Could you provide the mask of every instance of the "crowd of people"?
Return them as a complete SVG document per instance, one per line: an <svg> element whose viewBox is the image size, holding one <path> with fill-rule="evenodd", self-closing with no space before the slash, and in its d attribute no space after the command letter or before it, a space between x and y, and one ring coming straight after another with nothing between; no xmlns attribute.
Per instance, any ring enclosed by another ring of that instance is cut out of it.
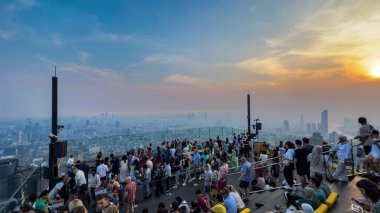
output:
<svg viewBox="0 0 380 213"><path fill-rule="evenodd" d="M48 212L48 204L57 199L64 199L64 212L86 212L90 209L94 209L98 212L118 212L122 204L126 212L134 212L136 200L153 197L158 198L164 195L171 195L171 190L191 184L198 188L194 196L194 200L188 203L178 195L168 208L164 203L160 203L156 210L143 208L142 212L163 212L185 213L194 212L237 213L244 209L249 198L249 191L271 190L277 188L282 170L284 179L282 183L287 191L285 195L287 204L285 209L279 205L275 207L288 212L295 211L311 212L325 202L331 191L325 182L327 175L327 161L326 157L330 155L330 150L325 148L329 145L311 145L308 138L282 143L277 147L273 147L266 144L261 145L259 150L246 135L233 135L231 141L228 137L223 141L219 137L202 142L183 140L174 140L170 142L164 142L157 147L149 146L126 152L120 159L112 154L106 156L100 151L97 156L96 163L92 168L84 161L76 161L72 155L67 162L67 174L52 190L43 192L38 196L30 197L31 204L24 212ZM379 132L367 123L366 119L361 117L358 122L363 125L357 138L361 143L357 148L356 165L360 168L362 162L367 175L375 177L380 174L379 165L380 159ZM333 179L339 181L348 181L346 167L352 160L352 147L345 136L340 136L339 141L332 150L337 152L338 160L337 168L332 175ZM370 188L366 188L368 184L357 186L363 189L364 193L372 202L374 211L379 208L379 196L374 196ZM239 173L239 184L234 186L230 184L229 174L234 172ZM138 186L143 186L143 191L138 191ZM364 150L364 155L360 154L360 149ZM297 178L300 184L295 185ZM200 179L202 187L198 186Z"/></svg>

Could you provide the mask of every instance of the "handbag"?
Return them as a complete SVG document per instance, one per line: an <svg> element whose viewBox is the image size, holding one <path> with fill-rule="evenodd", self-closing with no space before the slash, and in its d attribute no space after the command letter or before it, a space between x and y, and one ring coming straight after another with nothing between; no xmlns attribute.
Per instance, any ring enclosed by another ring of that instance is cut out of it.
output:
<svg viewBox="0 0 380 213"><path fill-rule="evenodd" d="M324 156L322 156L324 164L326 179L329 183L334 183L335 181L334 177L332 175L329 170L328 168L327 170L327 168Z"/></svg>

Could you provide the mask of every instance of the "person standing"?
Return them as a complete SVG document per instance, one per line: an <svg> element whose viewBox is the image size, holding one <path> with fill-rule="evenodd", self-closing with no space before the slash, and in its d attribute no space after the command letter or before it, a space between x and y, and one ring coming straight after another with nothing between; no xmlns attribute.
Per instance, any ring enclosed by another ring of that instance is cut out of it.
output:
<svg viewBox="0 0 380 213"><path fill-rule="evenodd" d="M307 161L309 162L310 166L310 172L311 176L313 176L317 173L323 175L321 176L325 176L325 170L328 168L324 168L328 166L324 159L322 152L322 147L320 146L315 146L313 149L312 153L310 153L307 157Z"/></svg>
<svg viewBox="0 0 380 213"><path fill-rule="evenodd" d="M133 181L132 180L130 176L129 175L126 179L126 185L124 195L124 200L126 203L126 213L134 213L134 207L136 195L136 183Z"/></svg>
<svg viewBox="0 0 380 213"><path fill-rule="evenodd" d="M308 156L311 152L312 153L314 146L310 144L310 142L309 138L305 137L302 139L303 145L303 149L305 149L307 153ZM309 181L311 176L310 166L310 162L307 162L306 173L308 179Z"/></svg>
<svg viewBox="0 0 380 213"><path fill-rule="evenodd" d="M162 184L162 180L164 176L164 171L162 165L158 165L158 166L155 171L155 198L157 199L159 197L160 193L163 194L164 192Z"/></svg>
<svg viewBox="0 0 380 213"><path fill-rule="evenodd" d="M100 160L100 164L101 165L97 166L97 170L96 170L98 175L99 175L101 182L101 186L106 187L107 172L109 171L108 168L108 167L105 163L104 165L104 160Z"/></svg>
<svg viewBox="0 0 380 213"><path fill-rule="evenodd" d="M220 191L225 187L226 187L228 171L228 166L225 161L225 159L221 159L221 163L219 169L218 175L217 190Z"/></svg>
<svg viewBox="0 0 380 213"><path fill-rule="evenodd" d="M359 117L358 119L358 123L362 125L361 126L359 130L359 135L354 138L355 139L359 139L359 140L364 147L365 154L367 155L371 152L372 140L372 133L374 129L372 125L367 124L367 119L364 117Z"/></svg>
<svg viewBox="0 0 380 213"><path fill-rule="evenodd" d="M286 186L284 188L288 190L290 190L294 183L293 180L294 161L294 145L292 142L288 141L285 145L285 147L287 150L284 157L284 169L283 171L285 179L282 183Z"/></svg>
<svg viewBox="0 0 380 213"><path fill-rule="evenodd" d="M373 139L372 144L371 151L366 157L364 161L364 168L366 172L367 176L368 175L371 173L375 176L380 176L380 165L379 167L380 161L380 146L379 131L375 130L373 130Z"/></svg>
<svg viewBox="0 0 380 213"><path fill-rule="evenodd" d="M245 201L249 200L248 199L249 192L248 191L249 185L251 181L252 177L251 170L251 163L247 161L245 157L242 157L240 160L242 165L240 173L239 183L240 191L242 198Z"/></svg>
<svg viewBox="0 0 380 213"><path fill-rule="evenodd" d="M165 173L166 187L167 190L166 191L168 194L170 190L170 179L172 175L171 170L170 162L171 161L167 160L165 168Z"/></svg>
<svg viewBox="0 0 380 213"><path fill-rule="evenodd" d="M79 190L79 188L83 186L86 186L87 182L85 178L84 172L81 170L79 170L77 166L73 166L75 167L72 167L72 171L75 175L75 184L74 188L76 188L78 192Z"/></svg>
<svg viewBox="0 0 380 213"><path fill-rule="evenodd" d="M338 144L336 144L335 149L336 150L338 151L338 163L336 171L333 174L333 178L340 181L348 181L347 171L345 161L349 160L351 157L351 146L352 145L348 144L347 137L345 136L341 136L340 135Z"/></svg>
<svg viewBox="0 0 380 213"><path fill-rule="evenodd" d="M209 197L210 198L212 197L211 194L212 176L212 172L209 164L205 164L204 179L204 185L205 195Z"/></svg>
<svg viewBox="0 0 380 213"><path fill-rule="evenodd" d="M124 155L123 154L122 159L120 163L120 171L119 180L121 184L125 184L126 180L126 177L130 176L129 175L129 170L127 157L128 156Z"/></svg>
<svg viewBox="0 0 380 213"><path fill-rule="evenodd" d="M302 142L301 140L297 140L295 141L297 148L294 154L294 160L296 167L297 173L300 177L300 181L302 185L305 185L306 183L306 177L308 170L307 157L309 153L307 150L302 147Z"/></svg>
<svg viewBox="0 0 380 213"><path fill-rule="evenodd" d="M111 153L110 156L111 159L110 162L112 166L111 168L112 168L111 170L112 174L117 175L119 175L120 162L118 158L114 156L115 155Z"/></svg>
<svg viewBox="0 0 380 213"><path fill-rule="evenodd" d="M144 181L145 197L149 198L150 197L151 197L150 185L151 183L151 170L147 165L146 163L143 167L144 169Z"/></svg>
<svg viewBox="0 0 380 213"><path fill-rule="evenodd" d="M89 177L89 183L91 194L92 199L95 200L96 198L95 193L95 189L99 188L101 183L100 180L100 178L98 174L96 174L96 169L93 169L90 176Z"/></svg>

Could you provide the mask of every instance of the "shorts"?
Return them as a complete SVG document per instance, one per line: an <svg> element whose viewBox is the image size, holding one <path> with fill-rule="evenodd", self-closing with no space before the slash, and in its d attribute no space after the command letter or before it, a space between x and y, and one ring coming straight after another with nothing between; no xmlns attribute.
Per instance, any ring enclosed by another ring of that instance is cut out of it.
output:
<svg viewBox="0 0 380 213"><path fill-rule="evenodd" d="M249 182L243 181L241 180L239 184L240 189L241 188L245 188L244 189L249 187Z"/></svg>
<svg viewBox="0 0 380 213"><path fill-rule="evenodd" d="M100 180L102 181L106 181L107 177L105 176L103 177L101 177Z"/></svg>
<svg viewBox="0 0 380 213"><path fill-rule="evenodd" d="M224 188L226 187L226 182L224 182L218 181L217 186L217 190L220 191Z"/></svg>
<svg viewBox="0 0 380 213"><path fill-rule="evenodd" d="M211 186L204 186L205 193L210 193L211 189Z"/></svg>
<svg viewBox="0 0 380 213"><path fill-rule="evenodd" d="M371 148L373 147L369 146L364 146L364 151L366 156L367 155L371 152Z"/></svg>
<svg viewBox="0 0 380 213"><path fill-rule="evenodd" d="M307 174L307 167L297 167L297 173L299 176L303 176Z"/></svg>

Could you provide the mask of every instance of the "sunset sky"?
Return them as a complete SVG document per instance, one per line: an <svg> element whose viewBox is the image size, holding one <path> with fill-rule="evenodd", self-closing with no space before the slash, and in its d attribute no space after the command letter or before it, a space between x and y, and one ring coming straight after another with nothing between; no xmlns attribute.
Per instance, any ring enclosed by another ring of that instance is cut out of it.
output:
<svg viewBox="0 0 380 213"><path fill-rule="evenodd" d="M75 1L6 0L0 2L0 118L50 117L51 79L56 64L60 90L60 115L89 115L107 111L116 114L132 115L141 114L163 114L199 112L220 113L245 113L245 96L248 90L253 97L253 113L258 117L289 119L304 113L307 118L319 118L321 110L328 109L332 118L338 120L345 116L355 117L361 114L375 120L380 119L379 107L380 101L380 4L377 0L327 1L307 1L201 0L162 1L135 0L105 1L101 0Z"/></svg>

